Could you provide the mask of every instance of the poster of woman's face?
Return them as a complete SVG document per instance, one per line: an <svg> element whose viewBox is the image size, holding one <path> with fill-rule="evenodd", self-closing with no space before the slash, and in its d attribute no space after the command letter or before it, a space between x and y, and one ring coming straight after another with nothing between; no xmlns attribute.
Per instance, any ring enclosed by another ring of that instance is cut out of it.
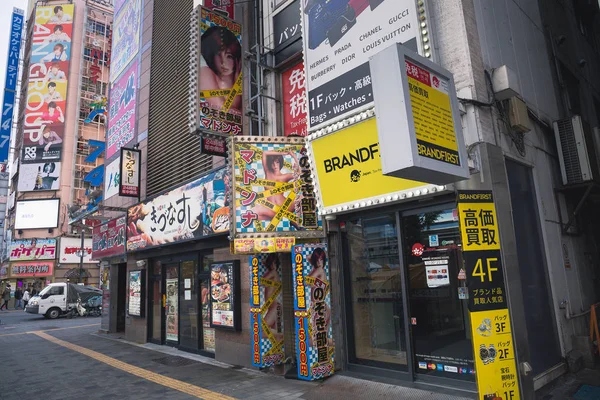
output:
<svg viewBox="0 0 600 400"><path fill-rule="evenodd" d="M242 84L242 58L241 25L209 10L202 8L200 26L200 51L201 55L199 76L200 104L200 128L220 133L231 134L241 134Z"/></svg>

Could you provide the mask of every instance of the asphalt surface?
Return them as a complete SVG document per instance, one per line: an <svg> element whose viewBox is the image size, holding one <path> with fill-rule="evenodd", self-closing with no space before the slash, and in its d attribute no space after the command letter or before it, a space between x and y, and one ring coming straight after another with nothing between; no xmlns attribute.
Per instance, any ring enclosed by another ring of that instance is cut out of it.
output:
<svg viewBox="0 0 600 400"><path fill-rule="evenodd" d="M137 345L98 333L100 318L82 318L47 320L42 317L18 311L0 311L0 400L42 399L46 400L139 399L260 399L326 399L330 400L373 399L462 399L474 397L458 397L431 391L359 379L338 374L322 382L305 382L247 369L239 369L201 356L188 354L165 346Z"/></svg>

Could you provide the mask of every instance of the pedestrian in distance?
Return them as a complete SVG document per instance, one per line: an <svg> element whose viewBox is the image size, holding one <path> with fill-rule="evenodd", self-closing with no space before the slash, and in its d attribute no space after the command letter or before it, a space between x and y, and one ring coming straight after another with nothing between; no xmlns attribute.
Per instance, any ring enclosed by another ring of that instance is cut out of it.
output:
<svg viewBox="0 0 600 400"><path fill-rule="evenodd" d="M14 294L15 300L15 310L17 310L20 306L22 310L23 309L24 309L22 300L23 294L23 293L20 287L17 286L17 287Z"/></svg>
<svg viewBox="0 0 600 400"><path fill-rule="evenodd" d="M5 288L2 294L2 297L3 303L0 307L0 311L1 310L5 307L8 312L8 303L10 299L11 293L11 288L10 284L6 284Z"/></svg>
<svg viewBox="0 0 600 400"><path fill-rule="evenodd" d="M23 309L25 310L26 306L27 308L28 300L29 302L31 296L28 288L25 288L24 292L23 293Z"/></svg>

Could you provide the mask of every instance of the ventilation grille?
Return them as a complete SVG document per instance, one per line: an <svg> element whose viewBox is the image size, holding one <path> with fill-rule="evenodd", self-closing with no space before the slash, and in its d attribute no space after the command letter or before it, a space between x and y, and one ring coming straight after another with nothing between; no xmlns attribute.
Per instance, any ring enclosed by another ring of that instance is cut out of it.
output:
<svg viewBox="0 0 600 400"><path fill-rule="evenodd" d="M148 140L147 189L147 196L152 196L168 188L193 178L205 171L212 169L212 156L201 155L199 139L190 135L189 122L189 67L190 17L193 7L193 0L179 0L175 6L173 0L154 0L150 78L150 94Z"/></svg>
<svg viewBox="0 0 600 400"><path fill-rule="evenodd" d="M575 135L573 124L571 119L567 119L563 120L555 121L558 132L566 176L567 183L578 183L583 181L583 177L577 146L577 141Z"/></svg>

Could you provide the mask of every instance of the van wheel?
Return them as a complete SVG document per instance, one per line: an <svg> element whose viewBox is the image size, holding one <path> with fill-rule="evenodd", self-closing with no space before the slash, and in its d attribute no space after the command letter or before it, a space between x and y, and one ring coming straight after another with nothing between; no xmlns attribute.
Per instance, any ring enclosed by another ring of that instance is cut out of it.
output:
<svg viewBox="0 0 600 400"><path fill-rule="evenodd" d="M57 308L52 308L46 313L47 317L51 319L55 319L59 317L60 315L60 310Z"/></svg>

